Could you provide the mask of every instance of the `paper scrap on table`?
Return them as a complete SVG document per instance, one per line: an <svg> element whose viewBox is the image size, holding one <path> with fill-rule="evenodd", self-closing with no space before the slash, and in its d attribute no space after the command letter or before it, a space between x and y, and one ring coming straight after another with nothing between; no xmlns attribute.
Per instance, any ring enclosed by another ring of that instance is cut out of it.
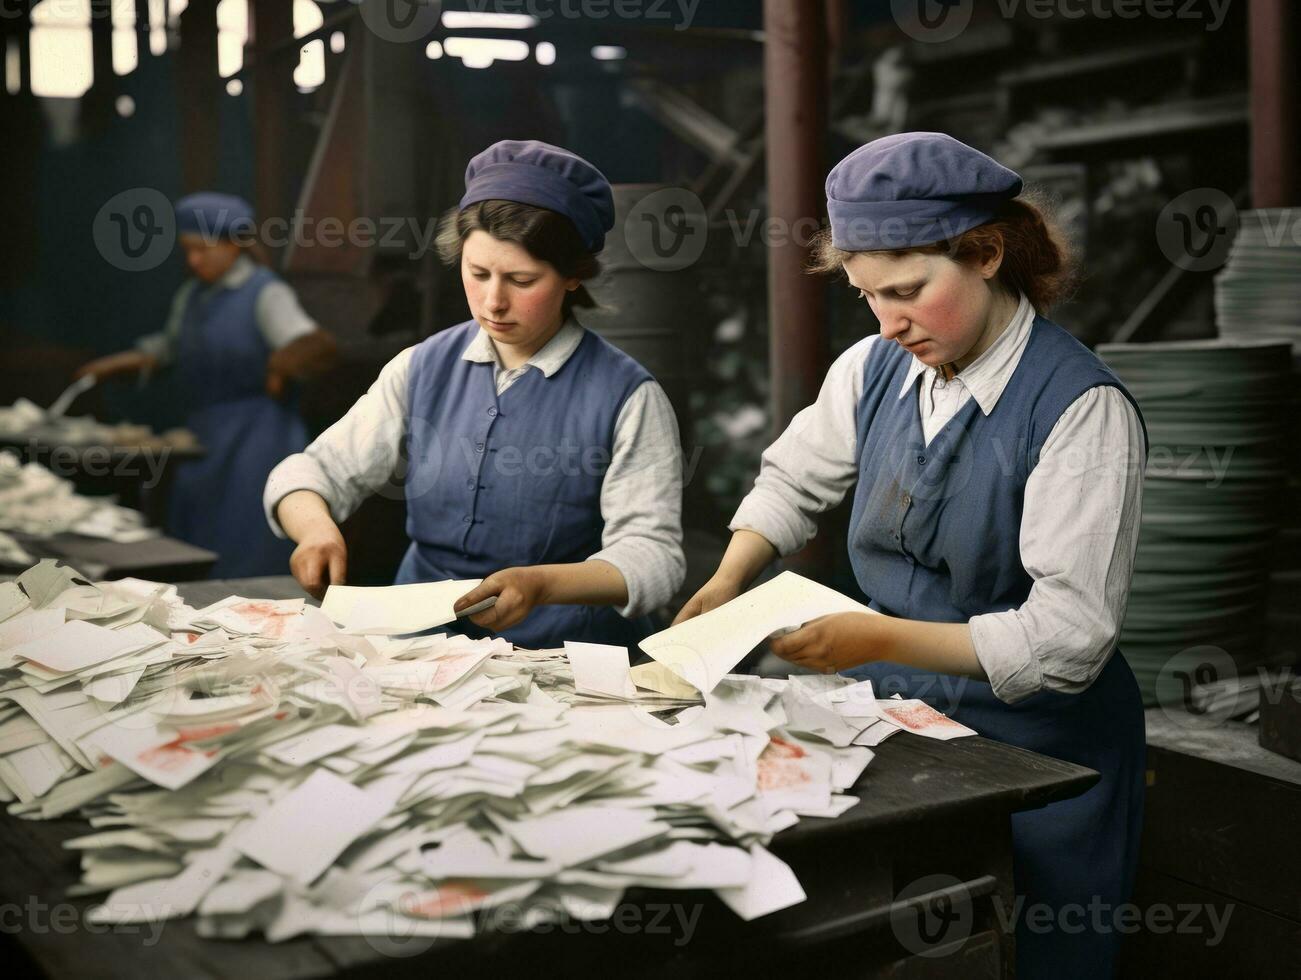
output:
<svg viewBox="0 0 1301 980"><path fill-rule="evenodd" d="M584 642L566 641L565 652L573 668L575 687L580 693L603 695L619 698L632 698L636 696L636 689L630 675L628 652L625 647Z"/></svg>
<svg viewBox="0 0 1301 980"><path fill-rule="evenodd" d="M115 658L141 645L130 636L124 636L122 631L115 631L80 620L73 620L62 625L45 635L28 641L8 651L7 657L12 660L26 660L52 671L63 673L74 672Z"/></svg>
<svg viewBox="0 0 1301 980"><path fill-rule="evenodd" d="M268 869L292 878L303 884L309 884L322 874L345 848L387 814L395 801L383 792L359 788L326 770L317 769L308 778L262 813L241 831L235 843L240 852Z"/></svg>
<svg viewBox="0 0 1301 980"><path fill-rule="evenodd" d="M807 897L790 866L757 843L751 847L751 878L745 886L717 890L717 895L743 920L750 921L802 902Z"/></svg>
<svg viewBox="0 0 1301 980"><path fill-rule="evenodd" d="M640 648L702 694L707 694L755 647L774 632L802 625L821 616L845 612L876 613L867 606L811 580L788 571L719 607L642 640Z"/></svg>
<svg viewBox="0 0 1301 980"><path fill-rule="evenodd" d="M407 584L383 587L329 586L320 608L335 623L351 632L386 636L416 633L453 622L459 617L453 610L454 603L479 585L482 579Z"/></svg>
<svg viewBox="0 0 1301 980"><path fill-rule="evenodd" d="M879 701L880 714L889 721L913 733L941 740L976 735L977 732L943 714L921 700Z"/></svg>
<svg viewBox="0 0 1301 980"><path fill-rule="evenodd" d="M65 614L62 608L37 610L29 609L16 615L0 624L0 666L9 666L14 662L10 656L10 651L15 647L45 636L63 624L65 620Z"/></svg>
<svg viewBox="0 0 1301 980"><path fill-rule="evenodd" d="M5 582L0 584L0 623L21 612L31 607L26 595L20 588L16 582Z"/></svg>

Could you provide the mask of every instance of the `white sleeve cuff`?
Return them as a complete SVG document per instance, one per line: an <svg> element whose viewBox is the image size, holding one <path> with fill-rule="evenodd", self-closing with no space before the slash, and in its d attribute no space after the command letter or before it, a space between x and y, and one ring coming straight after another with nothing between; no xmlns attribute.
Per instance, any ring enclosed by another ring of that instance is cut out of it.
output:
<svg viewBox="0 0 1301 980"><path fill-rule="evenodd" d="M601 560L615 567L623 575L628 595L627 604L614 608L623 618L630 619L653 612L665 605L673 598L685 577L685 557L680 547L669 549L658 543L647 541L640 542L634 538L623 538L589 557L589 560Z"/></svg>
<svg viewBox="0 0 1301 980"><path fill-rule="evenodd" d="M1041 668L1015 610L1007 612L984 614L969 619L971 637L976 656L992 687L994 695L1006 703L1014 703L1038 692L1045 687Z"/></svg>
<svg viewBox="0 0 1301 980"><path fill-rule="evenodd" d="M817 526L815 522L791 506L777 494L757 485L742 501L728 526L729 530L734 532L742 529L751 530L761 535L773 545L780 557L785 557L798 551L816 535Z"/></svg>
<svg viewBox="0 0 1301 980"><path fill-rule="evenodd" d="M288 457L275 466L268 477L263 496L264 511L268 524L275 535L280 538L288 537L275 515L279 503L289 494L299 490L310 490L322 497L330 511L332 519L338 522L337 510L332 501L332 484L316 460L306 453L298 453Z"/></svg>
<svg viewBox="0 0 1301 980"><path fill-rule="evenodd" d="M172 360L171 342L165 330L146 335L138 339L135 345L136 349L155 357L160 367L167 366Z"/></svg>

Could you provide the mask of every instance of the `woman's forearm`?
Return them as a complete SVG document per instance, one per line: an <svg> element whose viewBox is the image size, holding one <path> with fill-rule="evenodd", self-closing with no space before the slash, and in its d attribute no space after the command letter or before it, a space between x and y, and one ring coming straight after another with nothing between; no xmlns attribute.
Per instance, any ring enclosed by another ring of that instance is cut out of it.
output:
<svg viewBox="0 0 1301 980"><path fill-rule="evenodd" d="M277 503L275 515L287 536L294 541L300 543L316 531L333 529L337 527L323 498L313 490L297 490L288 494Z"/></svg>
<svg viewBox="0 0 1301 980"><path fill-rule="evenodd" d="M268 370L298 380L317 375L331 368L337 360L337 343L327 330L318 329L297 339L271 354L268 361Z"/></svg>
<svg viewBox="0 0 1301 980"><path fill-rule="evenodd" d="M535 566L536 571L542 574L546 583L542 601L549 604L572 604L602 606L622 606L628 603L627 584L622 574L614 565L599 559L576 563Z"/></svg>
<svg viewBox="0 0 1301 980"><path fill-rule="evenodd" d="M740 591L745 590L764 569L778 557L778 551L764 536L752 530L741 529L734 532L714 577L732 584Z"/></svg>
<svg viewBox="0 0 1301 980"><path fill-rule="evenodd" d="M873 623L879 627L878 640L873 645L869 659L902 664L938 673L964 676L984 680L986 676L972 643L970 626L966 623L939 623L909 620L886 616L872 617Z"/></svg>

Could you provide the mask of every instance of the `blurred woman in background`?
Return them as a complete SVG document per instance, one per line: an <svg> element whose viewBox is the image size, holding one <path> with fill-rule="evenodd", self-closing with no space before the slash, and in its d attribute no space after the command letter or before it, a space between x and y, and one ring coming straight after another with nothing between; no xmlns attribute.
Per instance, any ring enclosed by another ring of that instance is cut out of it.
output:
<svg viewBox="0 0 1301 980"><path fill-rule="evenodd" d="M222 578L282 573L292 548L271 533L261 515L260 491L275 464L306 446L306 429L297 409L296 382L328 368L336 357L336 342L304 312L293 290L259 260L252 207L238 196L200 192L175 204L177 236L192 277L177 290L165 329L139 339L136 349L102 357L83 366L77 376L93 375L97 380L170 368L179 373L186 411L186 425L197 437L206 455L177 465L168 510L168 534L219 554L211 575Z"/></svg>

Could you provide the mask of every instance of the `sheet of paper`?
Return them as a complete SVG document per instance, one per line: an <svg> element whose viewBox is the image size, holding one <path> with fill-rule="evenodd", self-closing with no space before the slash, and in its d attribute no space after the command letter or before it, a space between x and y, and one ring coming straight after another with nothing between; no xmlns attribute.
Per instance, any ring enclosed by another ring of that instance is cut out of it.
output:
<svg viewBox="0 0 1301 980"><path fill-rule="evenodd" d="M556 874L561 868L560 863L502 856L476 833L466 829L442 841L436 850L425 851L422 870L430 877L436 879L470 877L475 878L530 879Z"/></svg>
<svg viewBox="0 0 1301 980"><path fill-rule="evenodd" d="M82 585L78 575L73 569L59 565L55 559L43 559L17 577L17 582L30 599L33 608L42 608L73 587L85 588L89 593L98 593L92 586Z"/></svg>
<svg viewBox="0 0 1301 980"><path fill-rule="evenodd" d="M13 648L48 635L65 622L64 610L60 608L31 610L23 612L0 624L0 668L16 665L17 660L11 656Z"/></svg>
<svg viewBox="0 0 1301 980"><path fill-rule="evenodd" d="M64 624L47 634L28 641L10 650L9 655L16 660L28 660L48 670L70 673L113 659L141 646L139 639L80 620L75 620Z"/></svg>
<svg viewBox="0 0 1301 980"><path fill-rule="evenodd" d="M366 727L357 725L329 724L275 743L263 750L268 756L287 765L303 766L351 747L371 733Z"/></svg>
<svg viewBox="0 0 1301 980"><path fill-rule="evenodd" d="M802 902L807 896L790 867L762 846L754 845L751 849L751 879L742 887L717 889L718 896L743 920L750 921Z"/></svg>
<svg viewBox="0 0 1301 980"><path fill-rule="evenodd" d="M320 608L337 625L354 633L385 635L397 635L418 632L450 623L458 619L452 607L457 600L478 586L482 579L471 579L377 587L330 586Z"/></svg>
<svg viewBox="0 0 1301 980"><path fill-rule="evenodd" d="M634 858L597 864L601 871L638 878L638 883L660 888L681 889L710 889L743 887L750 880L752 859L748 850L735 846L713 843L703 844L687 841L672 841L665 847Z"/></svg>
<svg viewBox="0 0 1301 980"><path fill-rule="evenodd" d="M90 739L104 753L155 784L175 791L191 782L214 765L218 754L216 749L202 750L183 744L174 729L149 727L132 727L110 724L102 727Z"/></svg>
<svg viewBox="0 0 1301 980"><path fill-rule="evenodd" d="M701 698L701 692L692 684L682 678L671 666L655 661L631 667L630 676L636 686L669 697L688 700Z"/></svg>
<svg viewBox="0 0 1301 980"><path fill-rule="evenodd" d="M564 866L578 865L664 833L670 829L669 825L656 820L653 811L588 806L578 807L520 821L502 821L502 829L517 842L524 852L535 858L555 861Z"/></svg>
<svg viewBox="0 0 1301 980"><path fill-rule="evenodd" d="M755 647L774 632L801 625L820 616L844 612L875 614L870 608L825 586L791 572L787 571L724 605L642 640L639 648L706 695Z"/></svg>
<svg viewBox="0 0 1301 980"><path fill-rule="evenodd" d="M923 701L917 700L883 700L878 703L883 717L906 730L925 737L943 740L974 735L978 733L941 713Z"/></svg>
<svg viewBox="0 0 1301 980"><path fill-rule="evenodd" d="M16 582L5 582L0 584L0 623L29 608L30 603L26 595L22 591Z"/></svg>
<svg viewBox="0 0 1301 980"><path fill-rule="evenodd" d="M147 667L143 666L125 673L108 675L83 683L83 689L88 695L108 704L118 704L125 700L143 676Z"/></svg>
<svg viewBox="0 0 1301 980"><path fill-rule="evenodd" d="M88 921L99 924L158 921L190 914L207 893L237 861L239 854L231 845L224 844L196 853L185 869L172 878L148 881L115 890L103 905L92 908L87 915Z"/></svg>
<svg viewBox="0 0 1301 980"><path fill-rule="evenodd" d="M622 698L635 698L636 690L630 675L628 651L625 647L584 642L566 641L565 650L573 670L576 691Z"/></svg>
<svg viewBox="0 0 1301 980"><path fill-rule="evenodd" d="M351 843L377 823L396 802L383 794L360 789L327 770L317 769L302 783L260 814L242 830L235 842L239 851L269 870L288 876L305 885L317 879Z"/></svg>
<svg viewBox="0 0 1301 980"><path fill-rule="evenodd" d="M893 735L903 730L901 727L883 719L879 719L872 723L857 736L854 741L854 746L874 747Z"/></svg>

